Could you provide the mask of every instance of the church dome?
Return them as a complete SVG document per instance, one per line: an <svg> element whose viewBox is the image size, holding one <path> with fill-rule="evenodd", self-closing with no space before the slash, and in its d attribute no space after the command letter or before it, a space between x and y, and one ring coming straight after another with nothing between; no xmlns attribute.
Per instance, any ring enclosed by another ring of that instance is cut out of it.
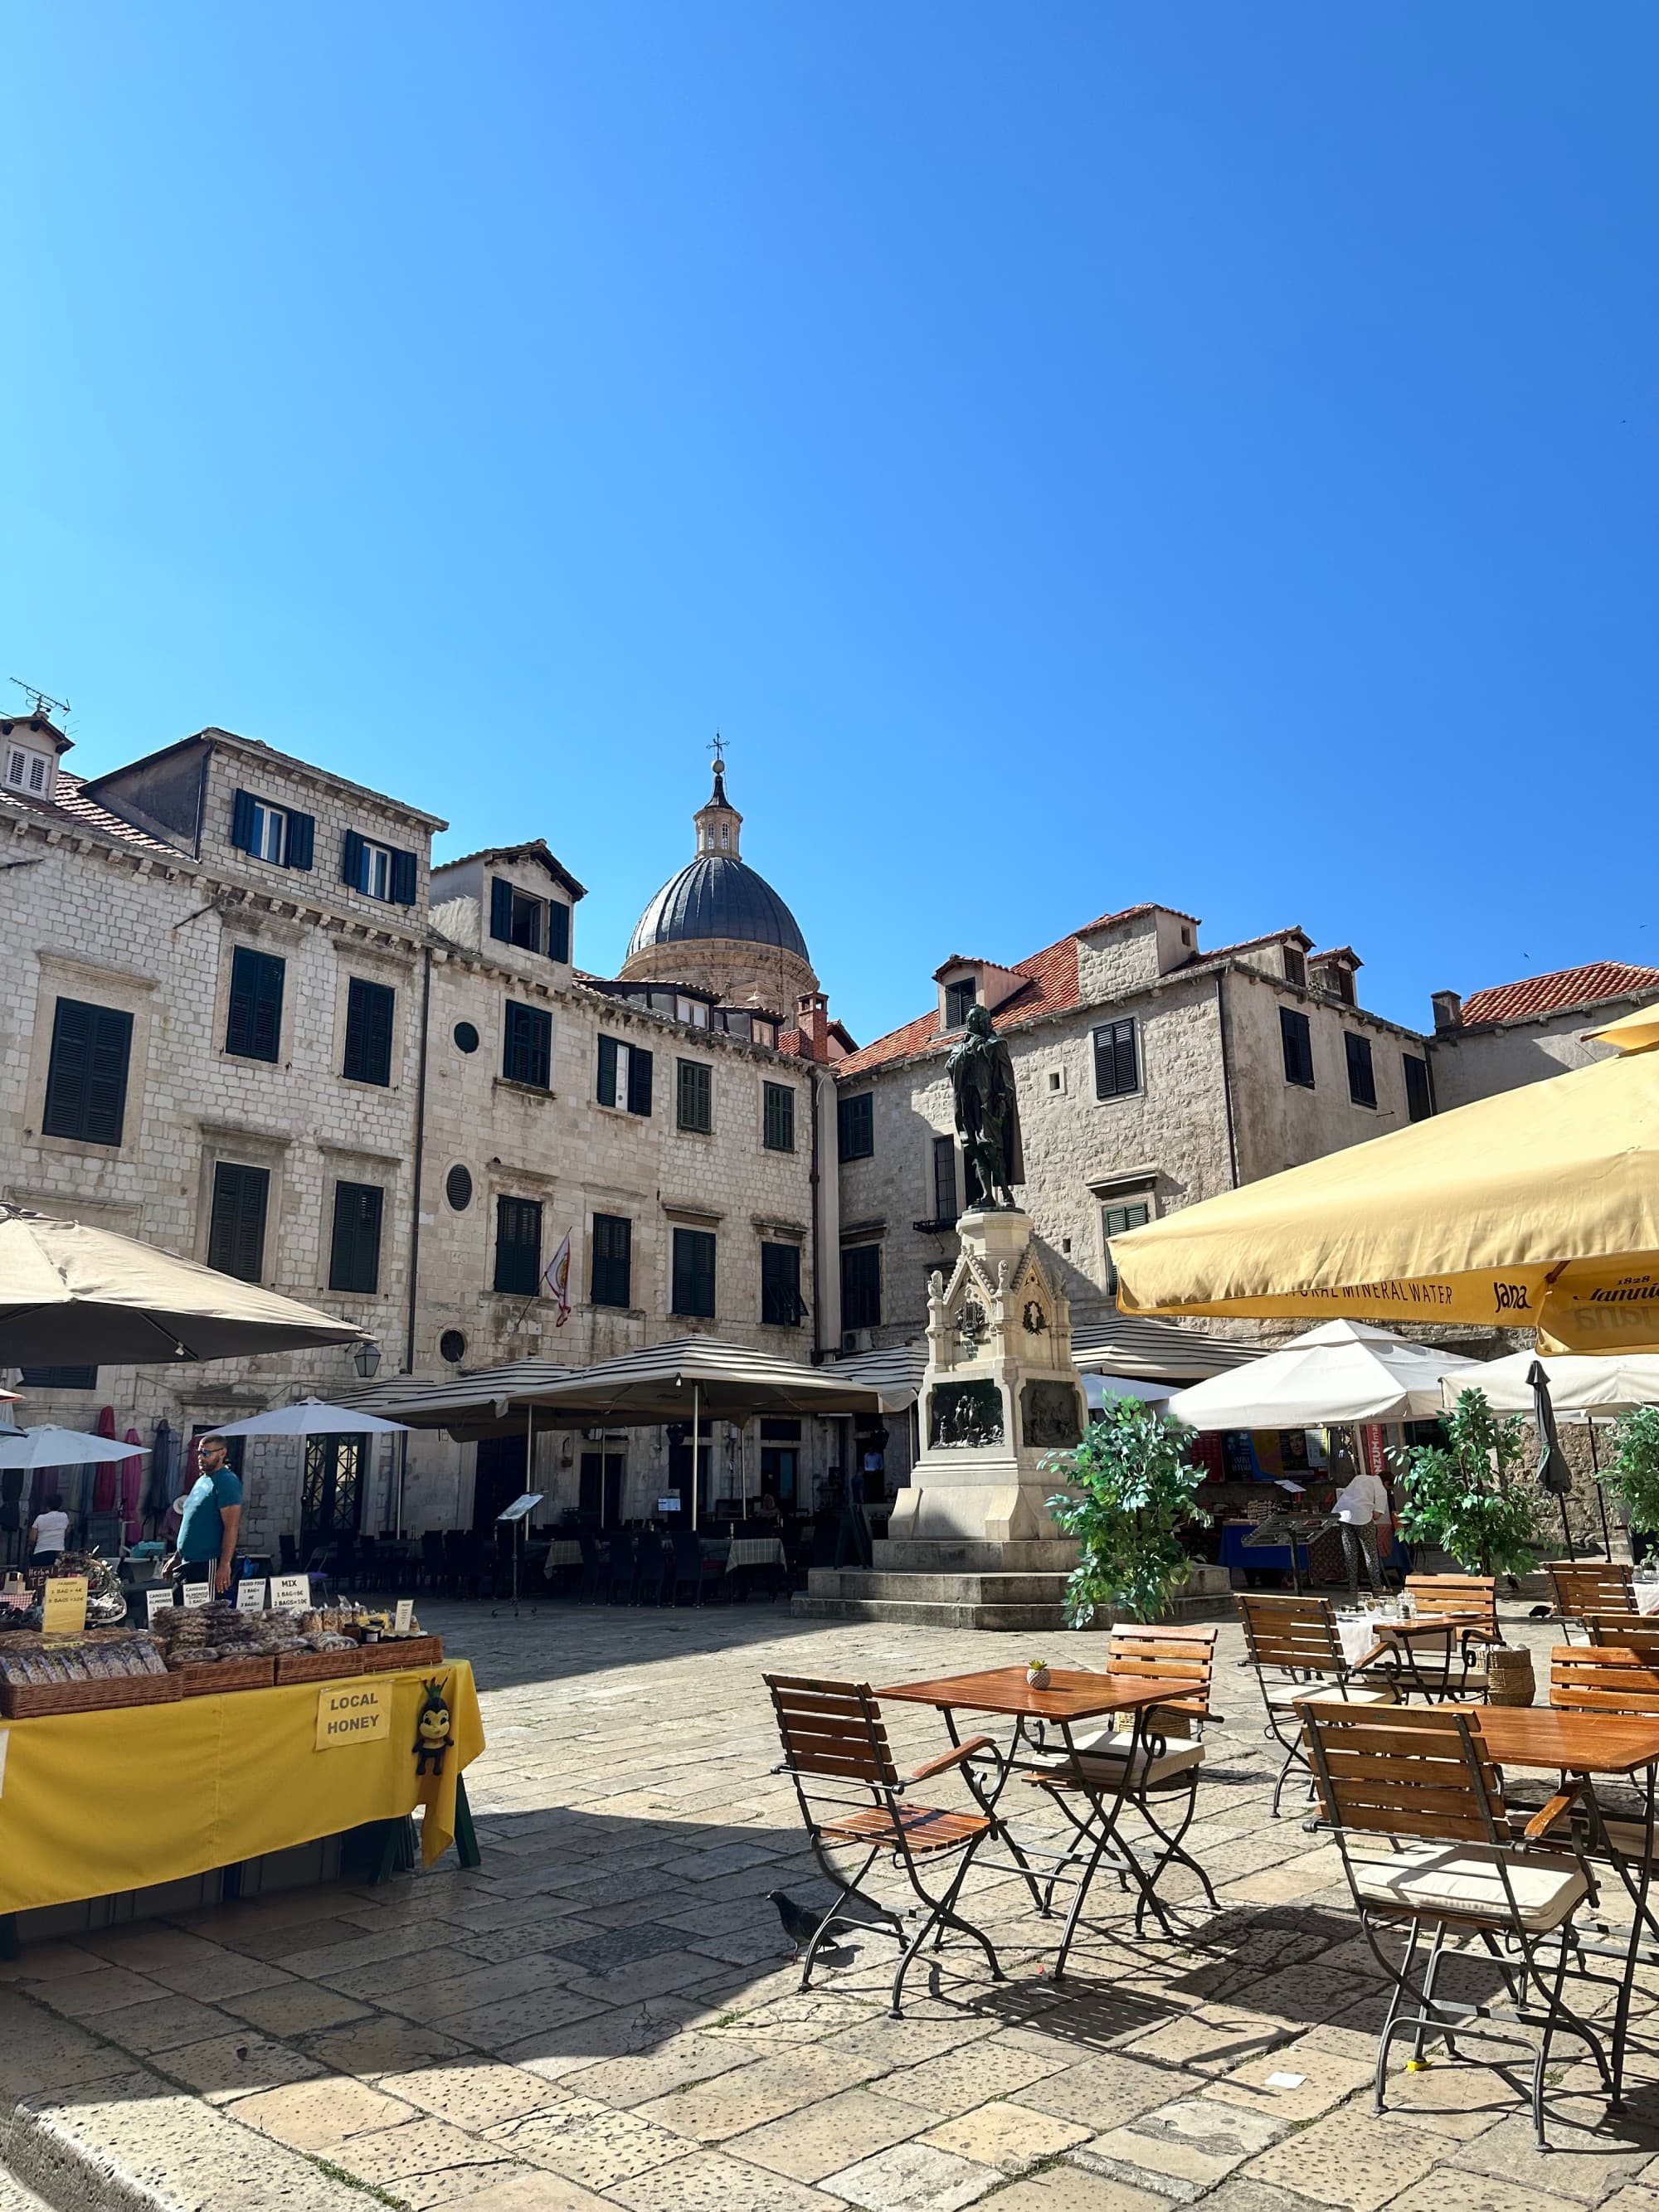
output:
<svg viewBox="0 0 1659 2212"><path fill-rule="evenodd" d="M790 909L765 878L732 854L716 851L700 853L653 896L637 924L627 951L629 961L651 947L720 939L779 948L805 962L810 959L804 937Z"/></svg>

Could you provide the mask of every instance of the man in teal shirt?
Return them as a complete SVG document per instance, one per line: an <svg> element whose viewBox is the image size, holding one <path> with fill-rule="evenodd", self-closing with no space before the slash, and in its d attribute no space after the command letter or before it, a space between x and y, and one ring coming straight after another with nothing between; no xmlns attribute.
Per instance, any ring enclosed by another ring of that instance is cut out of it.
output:
<svg viewBox="0 0 1659 2212"><path fill-rule="evenodd" d="M222 1595L229 1589L243 1498L242 1485L228 1465L228 1449L222 1437L209 1436L199 1447L199 1476L184 1502L178 1547L178 1585L206 1581L213 1591Z"/></svg>

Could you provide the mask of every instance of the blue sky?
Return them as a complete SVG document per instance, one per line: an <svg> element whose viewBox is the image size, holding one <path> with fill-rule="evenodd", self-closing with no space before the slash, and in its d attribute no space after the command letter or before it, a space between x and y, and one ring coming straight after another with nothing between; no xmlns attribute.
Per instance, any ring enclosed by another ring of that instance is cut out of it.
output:
<svg viewBox="0 0 1659 2212"><path fill-rule="evenodd" d="M589 886L577 957L611 968L646 897L684 859L717 726L752 859L795 907L836 1011L862 1040L921 1010L948 951L1017 958L1105 909L1152 896L1200 915L1212 944L1291 921L1362 952L1364 1001L1417 1024L1428 998L1596 957L1652 961L1656 558L1656 15L1638 4L1241 8L733 0L211 8L67 3L11 18L2 668L68 697L83 774L218 721L447 814L443 852L542 833Z"/></svg>

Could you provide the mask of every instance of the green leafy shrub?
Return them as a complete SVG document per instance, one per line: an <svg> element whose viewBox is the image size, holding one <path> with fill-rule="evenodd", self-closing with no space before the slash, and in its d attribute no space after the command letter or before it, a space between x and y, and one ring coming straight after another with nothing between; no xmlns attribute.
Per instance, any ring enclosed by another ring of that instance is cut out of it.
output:
<svg viewBox="0 0 1659 2212"><path fill-rule="evenodd" d="M1524 1448L1521 1417L1497 1419L1484 1393L1472 1388L1460 1392L1455 1410L1444 1417L1445 1445L1404 1447L1389 1454L1400 1478L1397 1523L1407 1543L1425 1543L1450 1554L1468 1571L1514 1575L1528 1573L1535 1566L1540 1541L1532 1501L1525 1492L1511 1486L1510 1478L1521 1463Z"/></svg>
<svg viewBox="0 0 1659 2212"><path fill-rule="evenodd" d="M1097 1609L1111 1608L1142 1622L1158 1618L1186 1581L1191 1564L1181 1537L1184 1528L1209 1519L1192 1501L1205 1474L1185 1457L1191 1429L1136 1401L1113 1401L1074 1449L1048 1456L1043 1467L1069 1486L1047 1502L1058 1526L1080 1543L1081 1557L1068 1582L1064 1602L1070 1626L1089 1626Z"/></svg>
<svg viewBox="0 0 1659 2212"><path fill-rule="evenodd" d="M1639 1407L1614 1423L1611 1437L1615 1449L1612 1463L1601 1478L1605 1486L1615 1490L1627 1506L1631 1528L1638 1533L1659 1530L1659 1407Z"/></svg>

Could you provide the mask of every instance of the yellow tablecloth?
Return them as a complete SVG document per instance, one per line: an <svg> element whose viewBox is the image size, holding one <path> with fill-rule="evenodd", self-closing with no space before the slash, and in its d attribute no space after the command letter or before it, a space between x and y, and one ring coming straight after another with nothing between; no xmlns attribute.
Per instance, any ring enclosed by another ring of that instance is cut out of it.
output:
<svg viewBox="0 0 1659 2212"><path fill-rule="evenodd" d="M384 1738L316 1748L319 1695L340 1683L313 1683L187 1698L177 1703L0 1722L0 1914L96 1897L192 1875L424 1807L422 1856L430 1865L454 1840L458 1775L485 1746L472 1672L466 1661L351 1679L392 1688L392 1728ZM441 1680L453 1718L450 1745L439 1776L416 1776L416 1724L427 1680Z"/></svg>

